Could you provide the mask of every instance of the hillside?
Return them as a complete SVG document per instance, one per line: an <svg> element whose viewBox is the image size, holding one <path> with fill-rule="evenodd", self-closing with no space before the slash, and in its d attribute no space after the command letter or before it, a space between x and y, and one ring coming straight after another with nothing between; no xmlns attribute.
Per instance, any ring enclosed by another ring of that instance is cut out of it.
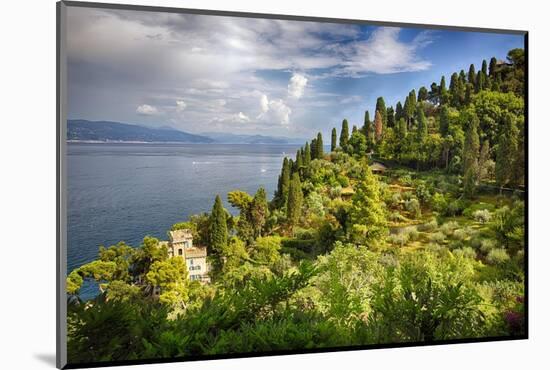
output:
<svg viewBox="0 0 550 370"><path fill-rule="evenodd" d="M158 129L123 123L107 121L68 120L68 128L67 139L73 141L94 141L107 142L111 141L134 142L169 142L192 143L210 143L215 140L204 136L192 134L170 128L160 128Z"/></svg>

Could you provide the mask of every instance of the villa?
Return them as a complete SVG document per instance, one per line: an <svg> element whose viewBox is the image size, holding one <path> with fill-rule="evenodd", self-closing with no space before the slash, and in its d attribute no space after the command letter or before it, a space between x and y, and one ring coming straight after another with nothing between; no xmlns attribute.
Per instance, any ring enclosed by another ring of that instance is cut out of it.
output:
<svg viewBox="0 0 550 370"><path fill-rule="evenodd" d="M192 232L188 229L182 229L178 230L169 231L169 241L161 241L159 244L167 246L169 257L180 257L184 258L189 272L189 276L192 281L196 280L202 283L210 283L210 278L208 274L208 264L206 260L207 254L207 248L204 246L194 246Z"/></svg>

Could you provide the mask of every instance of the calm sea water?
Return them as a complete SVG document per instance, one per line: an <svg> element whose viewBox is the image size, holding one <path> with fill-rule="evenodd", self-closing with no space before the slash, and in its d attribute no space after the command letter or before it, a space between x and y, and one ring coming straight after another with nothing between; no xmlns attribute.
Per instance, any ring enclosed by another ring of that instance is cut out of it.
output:
<svg viewBox="0 0 550 370"><path fill-rule="evenodd" d="M149 235L166 240L167 231L173 223L186 220L188 216L211 210L216 194L220 194L229 210L236 213L226 202L226 194L231 190L240 189L253 194L260 186L264 186L270 199L275 190L284 155L294 156L298 147L293 145L157 144L92 144L70 143L68 150L68 271L97 258L99 245L110 246L122 240L133 246L138 246L145 235ZM97 292L95 287L87 285L82 288L81 296L89 297Z"/></svg>

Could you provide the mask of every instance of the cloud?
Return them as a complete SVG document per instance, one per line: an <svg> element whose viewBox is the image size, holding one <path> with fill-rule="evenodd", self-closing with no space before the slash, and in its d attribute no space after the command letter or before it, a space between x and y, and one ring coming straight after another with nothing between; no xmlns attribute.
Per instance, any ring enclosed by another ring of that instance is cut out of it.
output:
<svg viewBox="0 0 550 370"><path fill-rule="evenodd" d="M158 114L158 111L156 107L146 104L144 104L137 107L136 112L137 113L140 115L148 116Z"/></svg>
<svg viewBox="0 0 550 370"><path fill-rule="evenodd" d="M260 99L261 112L257 118L258 122L273 125L273 124L286 126L289 125L290 120L290 116L292 112L291 108L287 106L285 102L281 99L269 100L267 96L263 94Z"/></svg>
<svg viewBox="0 0 550 370"><path fill-rule="evenodd" d="M269 109L269 102L268 97L264 94L262 94L260 98L260 104L261 112L264 113L268 111Z"/></svg>
<svg viewBox="0 0 550 370"><path fill-rule="evenodd" d="M431 39L428 33L420 33L411 43L406 43L399 40L400 28L390 27L380 27L373 31L370 36L366 41L356 42L350 45L344 56L347 60L342 63L342 67L336 70L336 74L341 75L355 77L370 73L384 74L406 72L421 71L430 68L432 63L417 56L418 50L431 43Z"/></svg>
<svg viewBox="0 0 550 370"><path fill-rule="evenodd" d="M432 64L420 56L420 50L434 40L431 33L421 32L412 40L403 40L400 29L342 24L183 14L83 8L68 8L68 51L70 107L70 116L94 119L110 119L147 124L147 116L156 115L167 121L174 120L180 129L199 132L213 122L220 124L219 130L237 130L241 128L249 133L264 129L282 133L290 127L297 130L303 127L319 127L321 121L316 114L326 117L330 107L330 115L340 115L341 105L337 99L317 96L321 90L339 92L340 87L319 80L332 77L353 78L375 73L385 74L427 69ZM133 109L139 105L136 111L140 117L134 116ZM288 71L297 71L288 79ZM327 108L312 111L313 106ZM344 100L350 107L354 101ZM301 126L291 124L299 121Z"/></svg>
<svg viewBox="0 0 550 370"><path fill-rule="evenodd" d="M293 98L297 99L301 98L304 92L304 90L307 84L308 80L304 75L296 73L294 73L290 80L289 84L288 85L288 95Z"/></svg>
<svg viewBox="0 0 550 370"><path fill-rule="evenodd" d="M179 100L177 101L176 102L176 107L177 111L181 112L185 110L187 106L187 105L184 100Z"/></svg>

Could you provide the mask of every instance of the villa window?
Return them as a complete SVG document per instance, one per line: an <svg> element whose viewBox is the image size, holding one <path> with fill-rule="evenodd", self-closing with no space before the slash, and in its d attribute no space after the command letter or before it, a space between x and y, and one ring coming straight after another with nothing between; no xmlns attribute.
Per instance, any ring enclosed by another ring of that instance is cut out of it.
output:
<svg viewBox="0 0 550 370"><path fill-rule="evenodd" d="M183 249L178 249L178 253L181 257L183 254Z"/></svg>

